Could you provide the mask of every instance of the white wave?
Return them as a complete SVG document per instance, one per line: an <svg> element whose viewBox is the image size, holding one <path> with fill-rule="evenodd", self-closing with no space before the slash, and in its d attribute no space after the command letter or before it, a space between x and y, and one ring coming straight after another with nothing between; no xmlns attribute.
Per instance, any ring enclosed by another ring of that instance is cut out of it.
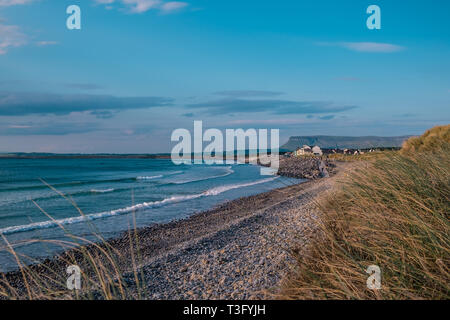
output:
<svg viewBox="0 0 450 320"><path fill-rule="evenodd" d="M33 223L25 225L16 226L8 227L0 229L0 234L9 234L19 232L29 231L37 229L41 229L73 224L75 223L84 222L120 215L140 210L147 208L160 206L168 203L175 202L197 198L202 195L194 194L196 195L182 196L175 196L159 201L150 202L146 202L124 208L103 212L81 216L74 217L55 220Z"/></svg>
<svg viewBox="0 0 450 320"><path fill-rule="evenodd" d="M115 191L115 189L114 188L111 188L102 190L98 189L92 189L91 192L94 193L107 193Z"/></svg>
<svg viewBox="0 0 450 320"><path fill-rule="evenodd" d="M234 173L234 171L231 166L227 167L211 167L220 169L225 170L225 173L223 174L211 176L203 178L194 179L185 181L175 181L171 183L176 184L185 184L189 183L202 181L219 178L223 177L228 176Z"/></svg>
<svg viewBox="0 0 450 320"><path fill-rule="evenodd" d="M183 171L175 171L171 172L167 172L166 175L174 175L183 173Z"/></svg>
<svg viewBox="0 0 450 320"><path fill-rule="evenodd" d="M9 234L53 227L60 226L89 221L116 216L136 211L154 207L159 207L167 204L180 202L208 196L215 196L224 192L234 189L251 186L272 181L280 177L279 176L273 177L247 183L228 185L212 188L203 192L198 194L173 196L159 201L145 202L124 208L82 216L47 221L28 224L26 225L13 226L0 229L0 234Z"/></svg>
<svg viewBox="0 0 450 320"><path fill-rule="evenodd" d="M172 172L168 172L163 175L162 174L158 175L150 176L140 176L136 177L136 180L150 180L157 179L161 178L165 176L170 176L180 174L184 172L182 171L174 171Z"/></svg>
<svg viewBox="0 0 450 320"><path fill-rule="evenodd" d="M228 185L216 187L209 190L204 193L206 195L217 195L224 192L234 189L251 186L255 185L272 181L280 177L278 176L274 177L273 177L248 183L231 185Z"/></svg>
<svg viewBox="0 0 450 320"><path fill-rule="evenodd" d="M139 180L149 180L161 178L164 176L162 175L157 175L153 176L140 176L135 179Z"/></svg>

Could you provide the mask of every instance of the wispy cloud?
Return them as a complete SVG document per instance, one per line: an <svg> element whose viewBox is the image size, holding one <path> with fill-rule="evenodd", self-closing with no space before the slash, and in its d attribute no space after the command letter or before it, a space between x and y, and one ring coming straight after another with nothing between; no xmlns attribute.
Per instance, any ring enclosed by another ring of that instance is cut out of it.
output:
<svg viewBox="0 0 450 320"><path fill-rule="evenodd" d="M75 112L89 112L97 117L104 118L112 116L113 112L117 112L134 109L141 109L165 106L170 106L174 103L172 98L158 97L118 97L106 95L70 95L37 93L22 93L10 92L4 93L0 92L0 116L46 115L50 114L59 115L66 115Z"/></svg>
<svg viewBox="0 0 450 320"><path fill-rule="evenodd" d="M130 7L131 12L136 13L142 13L147 11L151 9L154 9L161 5L161 1L157 0L122 0L122 2Z"/></svg>
<svg viewBox="0 0 450 320"><path fill-rule="evenodd" d="M319 114L343 112L357 108L356 106L335 106L332 102L318 101L296 101L284 100L264 99L252 100L244 99L227 98L218 100L201 103L189 104L185 107L192 109L203 109L202 111L211 115L216 115L240 113L250 113L267 112L273 114Z"/></svg>
<svg viewBox="0 0 450 320"><path fill-rule="evenodd" d="M308 121L303 119L239 119L237 120L233 120L226 123L228 125L281 125L298 125L308 123Z"/></svg>
<svg viewBox="0 0 450 320"><path fill-rule="evenodd" d="M19 27L14 25L4 25L0 24L0 55L5 54L10 48L19 47L25 45L27 41L27 37L21 32Z"/></svg>
<svg viewBox="0 0 450 320"><path fill-rule="evenodd" d="M66 83L65 86L71 88L75 89L88 90L96 90L103 89L103 87L99 85L95 84L87 83Z"/></svg>
<svg viewBox="0 0 450 320"><path fill-rule="evenodd" d="M386 43L364 42L344 42L340 45L348 49L361 52L382 52L387 53L400 51L404 49L404 47L397 45Z"/></svg>
<svg viewBox="0 0 450 320"><path fill-rule="evenodd" d="M386 53L391 53L401 51L405 49L405 47L398 45L386 43L372 42L318 42L317 45L326 46L335 46L358 52Z"/></svg>
<svg viewBox="0 0 450 320"><path fill-rule="evenodd" d="M328 115L324 116L320 116L319 119L324 120L331 120L335 118L335 116L333 115Z"/></svg>
<svg viewBox="0 0 450 320"><path fill-rule="evenodd" d="M184 2L176 1L170 1L172 2L167 2L161 5L160 10L164 13L171 13L175 11L177 11L188 6L188 3Z"/></svg>
<svg viewBox="0 0 450 320"><path fill-rule="evenodd" d="M4 7L17 5L21 5L30 3L34 1L35 0L0 0L0 7Z"/></svg>
<svg viewBox="0 0 450 320"><path fill-rule="evenodd" d="M13 25L6 25L2 24L3 19L0 19L0 55L6 54L10 48L19 47L25 45L27 42L27 38L25 34L21 32L19 26ZM36 0L0 0L0 7L7 7L19 5L23 5L28 4Z"/></svg>
<svg viewBox="0 0 450 320"><path fill-rule="evenodd" d="M301 118L284 118L262 119L240 119L228 121L226 124L229 125L277 125L283 126L296 125L301 125L314 123L318 123L317 119L318 120L331 120L336 117L333 115L319 116L317 117L310 115L305 118L307 119Z"/></svg>
<svg viewBox="0 0 450 320"><path fill-rule="evenodd" d="M107 110L94 110L96 111L92 111L89 113L99 119L109 119L114 117L115 113L111 111Z"/></svg>
<svg viewBox="0 0 450 320"><path fill-rule="evenodd" d="M161 0L94 0L96 3L106 5L110 9L112 4L117 3L124 5L131 13L142 13L146 12L150 10L157 10L161 12L166 14L175 12L184 8L190 5L186 2L178 1L173 1L165 2Z"/></svg>
<svg viewBox="0 0 450 320"><path fill-rule="evenodd" d="M38 41L36 44L36 45L41 46L47 46L56 45L59 43L56 41Z"/></svg>
<svg viewBox="0 0 450 320"><path fill-rule="evenodd" d="M86 123L62 122L46 121L44 122L29 122L12 124L0 123L0 135L5 136L17 136L40 135L64 135L82 133L86 133L94 131L98 131L100 128L97 123Z"/></svg>
<svg viewBox="0 0 450 320"><path fill-rule="evenodd" d="M239 98L250 97L263 97L278 96L284 94L281 92L270 91L260 90L228 90L224 91L221 91L213 93L216 95Z"/></svg>

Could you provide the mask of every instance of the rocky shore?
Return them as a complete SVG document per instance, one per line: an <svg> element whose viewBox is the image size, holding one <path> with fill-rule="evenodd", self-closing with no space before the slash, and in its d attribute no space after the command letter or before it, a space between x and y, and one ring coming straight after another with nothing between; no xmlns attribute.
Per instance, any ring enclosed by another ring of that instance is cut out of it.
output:
<svg viewBox="0 0 450 320"><path fill-rule="evenodd" d="M334 173L336 167L336 163L327 159L323 160L319 157L314 157L284 157L280 159L280 163L278 173L280 175L295 178L299 178L313 180L325 177Z"/></svg>
<svg viewBox="0 0 450 320"><path fill-rule="evenodd" d="M126 288L126 298L167 299L260 299L276 297L278 284L293 262L289 252L293 243L307 244L308 234L314 230L316 214L314 197L330 189L335 182L334 173L343 166L326 165L333 177L325 179L318 179L320 175L319 162L312 159L302 165L290 159L282 159L281 174L299 177L311 177L311 181L228 202L208 211L195 214L186 219L165 224L155 225L136 230L136 234L125 234L96 247L92 245L68 252L30 268L31 272L37 274L52 272L62 279L66 278L66 268L69 263L78 264L85 274L95 276L96 272L85 258L82 252L87 250L92 255L100 255L101 250L112 250ZM25 294L23 275L19 272L10 272L4 277L16 291ZM84 292L88 292L90 297L105 298L98 286L85 287ZM67 291L59 278L54 283L54 290ZM65 293L63 297L70 298L70 293Z"/></svg>

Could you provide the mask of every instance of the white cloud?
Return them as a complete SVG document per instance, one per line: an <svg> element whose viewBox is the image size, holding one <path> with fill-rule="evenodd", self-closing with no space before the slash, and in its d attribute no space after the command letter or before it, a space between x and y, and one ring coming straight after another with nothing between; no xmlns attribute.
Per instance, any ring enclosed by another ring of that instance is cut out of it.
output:
<svg viewBox="0 0 450 320"><path fill-rule="evenodd" d="M0 55L6 54L9 49L15 47L19 47L25 45L27 41L25 34L21 32L19 27L15 25L3 25L2 23L4 20L0 18ZM36 0L0 0L0 7L6 7L18 5L22 5L30 3Z"/></svg>
<svg viewBox="0 0 450 320"><path fill-rule="evenodd" d="M0 0L0 7L5 6L9 6L20 5L27 4L35 0Z"/></svg>
<svg viewBox="0 0 450 320"><path fill-rule="evenodd" d="M340 45L348 49L360 52L385 52L387 53L400 51L404 49L404 47L392 44L387 43L365 42L344 42Z"/></svg>
<svg viewBox="0 0 450 320"><path fill-rule="evenodd" d="M164 13L171 13L188 6L188 3L179 1L174 1L164 2L161 0L93 0L99 4L110 5L114 3L121 3L127 7L131 13L143 13L153 9L158 10ZM105 7L111 9L111 6Z"/></svg>
<svg viewBox="0 0 450 320"><path fill-rule="evenodd" d="M10 128L17 129L30 128L33 126L25 125L11 125L7 126Z"/></svg>
<svg viewBox="0 0 450 320"><path fill-rule="evenodd" d="M165 3L161 6L161 10L166 13L178 10L188 6L188 3L184 2L174 1Z"/></svg>
<svg viewBox="0 0 450 320"><path fill-rule="evenodd" d="M298 119L244 119L246 120L240 119L242 120L236 120L228 121L227 124L230 125L253 125L257 124L272 125L282 125L299 124L303 124L311 122L310 120Z"/></svg>
<svg viewBox="0 0 450 320"><path fill-rule="evenodd" d="M12 25L0 25L0 55L5 54L10 48L22 46L26 44L26 37L20 30L18 26Z"/></svg>
<svg viewBox="0 0 450 320"><path fill-rule="evenodd" d="M130 10L135 13L140 13L145 12L151 9L153 9L159 6L161 2L158 0L122 0L123 3L129 6L131 6Z"/></svg>
<svg viewBox="0 0 450 320"><path fill-rule="evenodd" d="M333 43L327 42L320 42L316 45L327 46L336 46L348 49L349 50L360 52L388 53L396 52L404 50L406 48L401 46L393 44L386 43L370 42L337 42Z"/></svg>
<svg viewBox="0 0 450 320"><path fill-rule="evenodd" d="M55 45L59 43L56 41L40 41L36 43L39 46L44 46Z"/></svg>

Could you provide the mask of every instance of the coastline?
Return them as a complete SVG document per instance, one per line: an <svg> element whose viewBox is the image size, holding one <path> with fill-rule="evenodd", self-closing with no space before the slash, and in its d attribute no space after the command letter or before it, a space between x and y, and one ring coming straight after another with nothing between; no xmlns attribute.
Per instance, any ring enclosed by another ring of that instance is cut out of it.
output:
<svg viewBox="0 0 450 320"><path fill-rule="evenodd" d="M278 283L285 271L289 270L290 259L287 236L296 233L287 231L305 230L305 238L296 240L307 242L306 230L314 230L314 212L312 202L316 195L329 189L335 180L331 178L312 180L298 184L230 201L203 212L196 213L187 218L137 229L135 234L125 233L102 244L84 246L90 252L97 252L99 246L103 249L114 248L120 270L127 287L127 298L140 298L133 269L143 276L138 282L144 283L148 299L262 299L274 296ZM85 274L94 274L78 249L71 249L54 258L45 260L39 265L31 265L29 269L38 274L51 270L57 275L65 279L68 262L79 265ZM5 274L11 286L24 293L23 278L19 271L13 271ZM139 253L129 245L139 243ZM67 290L60 285L54 285L59 290ZM96 291L95 287L88 291ZM133 258L139 255L139 259Z"/></svg>

